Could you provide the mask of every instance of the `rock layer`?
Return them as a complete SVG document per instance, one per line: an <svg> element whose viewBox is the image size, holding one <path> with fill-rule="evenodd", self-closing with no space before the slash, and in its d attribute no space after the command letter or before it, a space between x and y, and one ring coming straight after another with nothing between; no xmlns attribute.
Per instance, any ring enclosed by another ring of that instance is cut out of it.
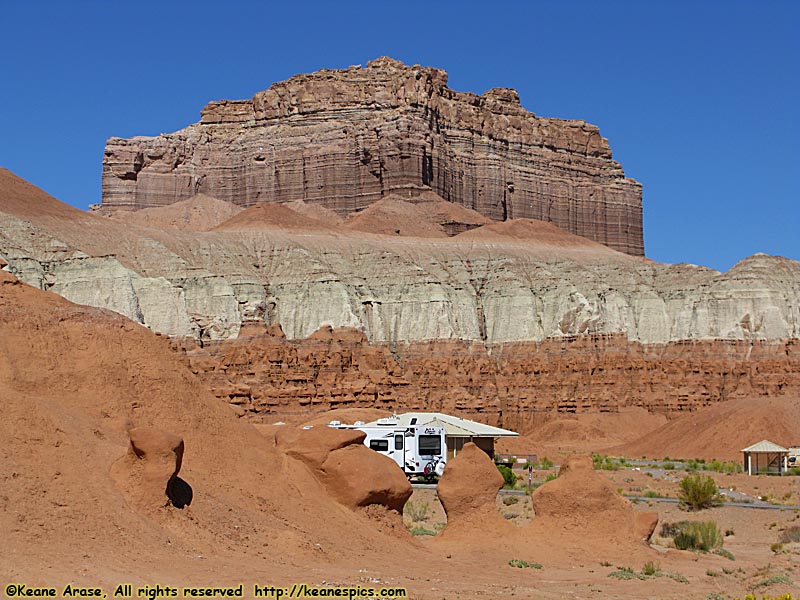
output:
<svg viewBox="0 0 800 600"><path fill-rule="evenodd" d="M496 87L480 96L448 89L446 72L436 68L406 65L386 57L344 70L323 70L277 83L248 100L211 102L202 112L202 121L177 132L156 137L109 138L103 160L103 209L156 207L187 199L199 193L244 206L259 202L304 201L323 205L343 215L363 209L390 193L413 197L426 190L496 220L533 218L552 222L563 229L633 255L643 255L641 185L626 177L598 128L583 121L541 118L522 108L516 90Z"/></svg>
<svg viewBox="0 0 800 600"><path fill-rule="evenodd" d="M369 344L363 333L352 329L332 330L326 327L305 340L287 340L277 328L264 329L248 326L238 339L188 349L193 370L219 398L234 405L240 414L257 421L297 420L310 413L343 408L380 408L387 411L440 411L526 432L554 414L618 411L622 407L637 407L668 414L682 413L732 400L800 396L800 341L700 341L649 346L629 341L623 336L578 336L558 340L486 346L462 341L436 341L401 344Z"/></svg>
<svg viewBox="0 0 800 600"><path fill-rule="evenodd" d="M427 340L465 340L490 345L587 335L622 334L632 341L653 344L702 339L771 340L800 337L800 262L758 254L741 261L726 273L691 265L667 265L628 256L540 221L520 219L479 227L453 237L427 238L367 234L328 222L324 229L297 228L298 221L261 209L256 229L209 232L194 232L141 228L72 209L6 171L0 170L0 256L23 281L80 303L113 310L156 331L179 337L191 336L204 342L236 337L244 323L278 324L289 339L305 338L325 325L358 328L372 342L395 344ZM272 207L290 213L289 205Z"/></svg>

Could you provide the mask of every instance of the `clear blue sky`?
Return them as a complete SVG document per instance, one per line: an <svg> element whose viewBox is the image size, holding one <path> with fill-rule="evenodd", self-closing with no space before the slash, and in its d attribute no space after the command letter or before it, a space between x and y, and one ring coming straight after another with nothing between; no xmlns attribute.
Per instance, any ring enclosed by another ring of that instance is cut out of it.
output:
<svg viewBox="0 0 800 600"><path fill-rule="evenodd" d="M199 119L199 111L209 100L244 98L296 73L363 63L380 55L447 69L451 88L479 93L496 86L516 87L526 108L541 116L583 119L599 126L626 172L644 185L645 254L658 261L696 263L723 270L756 251L800 259L800 10L799 1L675 0L505 2L302 2L230 1L157 2L4 0L0 33L0 163L62 200L81 208L100 201L101 160L107 136L154 135L179 129Z"/></svg>

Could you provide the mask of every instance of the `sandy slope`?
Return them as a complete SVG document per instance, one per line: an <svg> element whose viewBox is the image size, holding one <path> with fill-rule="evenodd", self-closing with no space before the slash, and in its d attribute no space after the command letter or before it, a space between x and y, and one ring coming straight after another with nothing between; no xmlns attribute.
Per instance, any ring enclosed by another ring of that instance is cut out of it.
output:
<svg viewBox="0 0 800 600"><path fill-rule="evenodd" d="M633 457L661 458L665 457L690 459L695 458L729 460L740 462L742 458L741 449L766 438L775 443L786 446L800 445L800 398L754 398L733 400L700 409L695 412L675 418L662 426L629 443L607 449L612 454Z"/></svg>

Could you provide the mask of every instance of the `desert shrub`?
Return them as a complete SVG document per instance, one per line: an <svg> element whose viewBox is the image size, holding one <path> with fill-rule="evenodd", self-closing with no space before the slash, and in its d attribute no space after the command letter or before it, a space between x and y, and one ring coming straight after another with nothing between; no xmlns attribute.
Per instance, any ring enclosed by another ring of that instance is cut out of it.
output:
<svg viewBox="0 0 800 600"><path fill-rule="evenodd" d="M662 468L665 470L674 470L675 468L675 464L671 462L665 462L664 464L663 462Z"/></svg>
<svg viewBox="0 0 800 600"><path fill-rule="evenodd" d="M516 504L519 502L519 498L516 496L505 496L502 501L505 506L508 506Z"/></svg>
<svg viewBox="0 0 800 600"><path fill-rule="evenodd" d="M793 526L786 529L781 535L779 540L781 544L794 543L800 543L800 526Z"/></svg>
<svg viewBox="0 0 800 600"><path fill-rule="evenodd" d="M519 568L529 568L542 569L543 565L539 563L534 563L516 559L509 560L509 566Z"/></svg>
<svg viewBox="0 0 800 600"><path fill-rule="evenodd" d="M553 467L553 463L549 458L545 456L541 460L539 464L541 469L545 469L545 470L549 469Z"/></svg>
<svg viewBox="0 0 800 600"><path fill-rule="evenodd" d="M662 528L662 536L667 537L672 537L676 548L683 550L689 550L714 551L722 548L723 542L723 537L716 523L712 521L705 522L689 521L682 521L671 525L665 524Z"/></svg>
<svg viewBox="0 0 800 600"><path fill-rule="evenodd" d="M503 477L504 481L504 487L513 488L517 481L517 477L510 468L504 465L497 465L497 467Z"/></svg>
<svg viewBox="0 0 800 600"><path fill-rule="evenodd" d="M723 548L719 548L714 550L713 549L712 553L723 557L729 559L727 560L735 561L735 558L733 554L729 551Z"/></svg>
<svg viewBox="0 0 800 600"><path fill-rule="evenodd" d="M723 473L735 473L740 472L743 470L741 465L737 462L725 461L720 461L715 459L709 463L705 468L708 470Z"/></svg>
<svg viewBox="0 0 800 600"><path fill-rule="evenodd" d="M697 473L683 478L680 483L679 499L682 505L690 510L699 510L716 506L722 503L716 483L712 477L699 473Z"/></svg>
<svg viewBox="0 0 800 600"><path fill-rule="evenodd" d="M647 561L643 566L642 570L642 574L646 576L654 576L658 573L660 573L660 566L652 561Z"/></svg>
<svg viewBox="0 0 800 600"><path fill-rule="evenodd" d="M647 578L647 576L640 574L635 573L632 568L628 567L620 567L615 571L609 573L608 576L609 577L621 580L641 579L643 580Z"/></svg>
<svg viewBox="0 0 800 600"><path fill-rule="evenodd" d="M790 584L792 583L790 579L787 575L783 574L778 574L765 579L757 583L752 587L757 588L762 587L766 587L777 584Z"/></svg>
<svg viewBox="0 0 800 600"><path fill-rule="evenodd" d="M419 522L426 521L428 518L429 504L425 502L418 502L408 501L405 506L403 511L406 516L410 518L412 522Z"/></svg>
<svg viewBox="0 0 800 600"><path fill-rule="evenodd" d="M437 532L421 527L415 527L410 530L410 533L415 536L435 536Z"/></svg>
<svg viewBox="0 0 800 600"><path fill-rule="evenodd" d="M558 475L556 473L552 473L548 475L545 480L545 483L557 479Z"/></svg>
<svg viewBox="0 0 800 600"><path fill-rule="evenodd" d="M794 476L800 476L800 467L792 467L788 470L788 474Z"/></svg>

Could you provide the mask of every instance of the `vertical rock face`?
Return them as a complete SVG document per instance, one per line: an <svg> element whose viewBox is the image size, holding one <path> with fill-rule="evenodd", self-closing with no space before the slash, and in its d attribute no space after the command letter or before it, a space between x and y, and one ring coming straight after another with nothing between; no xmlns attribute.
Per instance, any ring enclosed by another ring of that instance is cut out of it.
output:
<svg viewBox="0 0 800 600"><path fill-rule="evenodd" d="M103 207L135 209L166 205L202 193L243 206L265 201L301 201L319 203L342 214L360 210L392 192L413 197L430 188L445 199L469 207L493 219L531 218L549 221L566 230L630 254L643 255L641 185L625 176L598 128L581 121L540 118L522 108L517 91L503 88L489 90L480 96L448 89L446 72L431 67L409 66L385 57L347 70L323 70L277 83L248 100L211 102L202 112L202 121L180 131L155 137L109 138L103 162Z"/></svg>

